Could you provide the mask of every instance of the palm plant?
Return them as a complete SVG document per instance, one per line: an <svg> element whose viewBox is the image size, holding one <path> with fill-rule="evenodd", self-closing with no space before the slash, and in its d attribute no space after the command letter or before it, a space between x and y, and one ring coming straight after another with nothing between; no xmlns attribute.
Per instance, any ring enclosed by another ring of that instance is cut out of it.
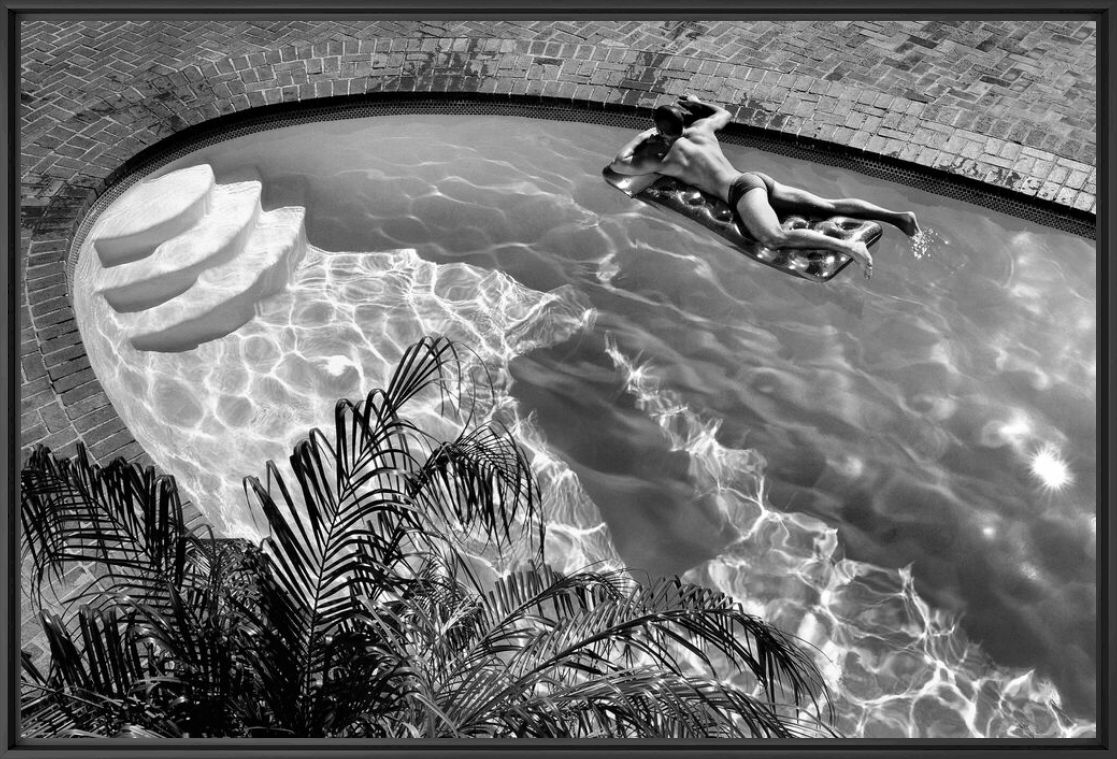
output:
<svg viewBox="0 0 1117 759"><path fill-rule="evenodd" d="M29 592L38 599L76 563L94 567L94 579L58 609L40 615L51 656L44 672L24 653L23 735L458 737L796 736L824 733L825 688L812 662L794 641L720 594L672 579L637 583L626 572L589 570L562 577L543 564L539 492L526 456L509 434L495 425L473 426L468 415L454 439L439 443L402 413L417 396L438 392L450 412L461 399L461 369L454 346L442 338L426 338L407 350L386 389L371 392L362 403L337 402L332 436L315 429L294 447L286 474L269 461L263 481L246 477L245 492L266 519L271 534L259 545L215 538L207 528L187 525L173 479L119 460L99 468L83 453L61 462L43 447L33 452L21 475L23 539L32 567ZM531 560L494 582L483 582L461 547L463 535L499 554L512 544L535 546Z"/></svg>

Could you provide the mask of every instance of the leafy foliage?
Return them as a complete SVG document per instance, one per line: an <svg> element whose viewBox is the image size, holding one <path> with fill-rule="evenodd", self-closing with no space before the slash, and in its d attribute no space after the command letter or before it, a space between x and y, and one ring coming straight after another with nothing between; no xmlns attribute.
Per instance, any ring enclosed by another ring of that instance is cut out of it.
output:
<svg viewBox="0 0 1117 759"><path fill-rule="evenodd" d="M337 402L332 437L316 429L296 445L285 470L268 461L263 479L245 478L245 493L267 521L270 534L260 545L215 539L206 528L187 527L173 478L118 460L99 468L81 450L73 461L59 461L44 448L35 451L21 474L23 536L33 566L31 591L42 605L44 584L52 586L75 564L92 566L96 577L59 613L45 610L40 617L51 654L46 674L24 653L23 735L389 737L794 736L824 733L825 688L812 662L793 641L721 594L671 579L639 584L623 571L588 571L562 577L542 563L542 539L534 560L491 585L479 580L458 539L467 534L499 551L541 529L539 494L526 455L505 430L463 422L460 434L448 441L433 440L402 413L416 398L438 393L446 409L461 400L462 372L453 344L428 337L407 350L385 390L375 390L361 403Z"/></svg>

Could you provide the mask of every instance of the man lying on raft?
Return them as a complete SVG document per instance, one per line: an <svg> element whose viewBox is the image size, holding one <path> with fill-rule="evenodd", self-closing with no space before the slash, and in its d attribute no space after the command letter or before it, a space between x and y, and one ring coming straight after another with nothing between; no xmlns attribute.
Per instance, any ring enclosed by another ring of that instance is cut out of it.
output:
<svg viewBox="0 0 1117 759"><path fill-rule="evenodd" d="M914 213L891 211L858 199L825 199L800 189L778 183L766 174L740 171L733 167L721 150L715 133L732 120L728 111L689 95L674 105L661 106L655 110L655 127L639 134L622 148L610 166L614 172L629 175L656 173L674 177L700 190L725 200L736 213L738 226L767 248L825 249L847 254L864 267L866 277L871 276L872 257L864 243L839 239L808 229L787 230L781 227L777 212L823 217L841 215L893 224L910 236L920 231Z"/></svg>

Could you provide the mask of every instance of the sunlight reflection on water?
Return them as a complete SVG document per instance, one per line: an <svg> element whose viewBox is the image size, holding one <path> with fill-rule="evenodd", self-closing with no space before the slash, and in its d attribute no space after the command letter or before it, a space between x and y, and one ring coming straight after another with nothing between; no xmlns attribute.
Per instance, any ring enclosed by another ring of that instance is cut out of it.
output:
<svg viewBox="0 0 1117 759"><path fill-rule="evenodd" d="M428 331L460 339L495 368L499 393L485 402L512 419L548 489L552 555L568 567L599 558L680 572L725 590L817 644L839 690L844 729L862 735L1084 735L1093 722L1063 716L1053 678L1089 710L1093 674L1093 561L1096 543L1093 440L1096 339L1093 247L1082 241L900 188L882 193L888 201L917 203L925 233L911 243L890 231L875 251L878 272L870 283L843 276L823 288L768 271L602 185L599 167L624 136L618 129L529 120L430 116L290 128L202 150L166 170L201 161L213 163L220 182L252 165L264 180L265 206L306 205L309 249L286 290L257 304L254 318L231 335L178 354L136 351L121 337L108 304L79 288L74 298L92 364L125 422L160 466L174 473L193 500L230 531L254 532L237 482L329 417L337 397L358 398L382 382L404 346ZM563 426L636 424L640 417L654 421L660 445L683 451L707 498L665 492L662 510L620 511L613 498L589 498L581 476L608 484L606 463L583 462L575 475ZM830 195L882 195L868 179L735 147L729 157ZM81 256L78 282L92 275L93 255ZM581 414L570 400L587 398L597 404Z"/></svg>

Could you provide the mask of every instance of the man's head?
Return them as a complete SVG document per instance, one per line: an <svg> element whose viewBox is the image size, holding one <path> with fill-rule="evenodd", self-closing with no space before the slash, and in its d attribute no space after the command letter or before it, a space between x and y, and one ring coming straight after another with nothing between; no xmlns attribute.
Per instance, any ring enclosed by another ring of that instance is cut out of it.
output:
<svg viewBox="0 0 1117 759"><path fill-rule="evenodd" d="M677 137L668 137L660 133L655 133L644 139L640 144L636 146L634 153L637 158L643 161L651 160L658 161L663 159L670 149Z"/></svg>
<svg viewBox="0 0 1117 759"><path fill-rule="evenodd" d="M672 138L681 136L686 124L686 114L681 107L674 105L661 105L654 110L653 117L656 127L662 135Z"/></svg>

